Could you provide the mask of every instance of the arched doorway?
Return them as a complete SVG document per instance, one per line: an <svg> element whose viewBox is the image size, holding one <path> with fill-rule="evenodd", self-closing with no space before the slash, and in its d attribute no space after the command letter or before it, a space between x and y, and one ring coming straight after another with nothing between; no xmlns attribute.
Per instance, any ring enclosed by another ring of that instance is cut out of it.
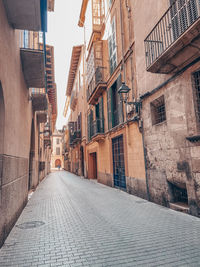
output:
<svg viewBox="0 0 200 267"><path fill-rule="evenodd" d="M55 166L56 168L61 167L61 160L60 159L56 159L55 164Z"/></svg>
<svg viewBox="0 0 200 267"><path fill-rule="evenodd" d="M5 110L4 99L2 86L1 85L1 81L0 83L0 160L2 160L2 156L4 148L4 132L5 116Z"/></svg>

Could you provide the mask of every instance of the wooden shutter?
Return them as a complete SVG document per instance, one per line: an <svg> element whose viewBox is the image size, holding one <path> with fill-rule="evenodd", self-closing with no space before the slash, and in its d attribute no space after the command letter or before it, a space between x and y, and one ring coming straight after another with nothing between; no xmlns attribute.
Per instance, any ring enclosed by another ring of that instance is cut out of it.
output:
<svg viewBox="0 0 200 267"><path fill-rule="evenodd" d="M121 78L121 73L119 77L118 77L116 82L117 82L116 90L117 98L117 104L118 114L118 118L119 124L123 123L124 119L123 110L123 103L120 99L120 95L118 94L118 90L121 86L122 85Z"/></svg>
<svg viewBox="0 0 200 267"><path fill-rule="evenodd" d="M108 129L111 129L113 126L113 108L112 101L113 103L112 94L112 87L108 89L107 94L107 101L108 117Z"/></svg>
<svg viewBox="0 0 200 267"><path fill-rule="evenodd" d="M100 99L99 104L99 112L100 126L100 130L103 134L104 130L104 110L103 99L103 95Z"/></svg>

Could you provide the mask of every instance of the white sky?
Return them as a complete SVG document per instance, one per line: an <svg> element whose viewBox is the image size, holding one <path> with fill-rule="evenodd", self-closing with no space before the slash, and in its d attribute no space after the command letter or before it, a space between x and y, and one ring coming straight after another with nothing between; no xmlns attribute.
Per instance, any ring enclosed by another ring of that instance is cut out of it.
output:
<svg viewBox="0 0 200 267"><path fill-rule="evenodd" d="M83 36L84 36L83 28L78 27L78 22L82 1L83 0L55 0L55 12L48 12L48 23L47 44L54 46L55 66L55 78L57 86L57 104L58 110L57 123L56 125L57 129L61 129L63 125L65 125L67 121L63 116L64 104L65 104L66 96L65 96L71 57L72 47L76 45L82 44L84 40Z"/></svg>

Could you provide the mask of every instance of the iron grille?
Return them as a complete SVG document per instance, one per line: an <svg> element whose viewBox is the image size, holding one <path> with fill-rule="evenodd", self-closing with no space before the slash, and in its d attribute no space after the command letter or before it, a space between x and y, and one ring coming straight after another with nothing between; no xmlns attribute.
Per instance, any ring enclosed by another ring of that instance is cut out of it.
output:
<svg viewBox="0 0 200 267"><path fill-rule="evenodd" d="M162 96L152 102L151 103L151 107L152 123L153 125L158 124L166 120L166 114L165 105L164 96Z"/></svg>
<svg viewBox="0 0 200 267"><path fill-rule="evenodd" d="M163 104L157 107L156 108L156 124L160 123L166 120L165 108L165 104Z"/></svg>
<svg viewBox="0 0 200 267"><path fill-rule="evenodd" d="M186 31L192 24L200 18L200 0L172 0L169 8L152 30L145 40L145 44L146 64L147 68L162 54Z"/></svg>
<svg viewBox="0 0 200 267"><path fill-rule="evenodd" d="M200 71L198 71L193 74L194 82L194 87L196 95L196 110L199 123L200 121Z"/></svg>

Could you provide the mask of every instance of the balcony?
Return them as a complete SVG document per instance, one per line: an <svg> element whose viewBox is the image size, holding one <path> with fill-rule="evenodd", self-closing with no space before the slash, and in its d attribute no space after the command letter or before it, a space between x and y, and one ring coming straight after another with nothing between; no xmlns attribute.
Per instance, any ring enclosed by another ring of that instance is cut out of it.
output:
<svg viewBox="0 0 200 267"><path fill-rule="evenodd" d="M41 51L41 47L40 43L43 43L43 35L38 32L35 32L23 31L21 32L20 33L20 44L21 46L20 51L22 66L22 68L24 75L25 80L28 88L41 88L45 87L45 70L44 57L44 53L43 48Z"/></svg>
<svg viewBox="0 0 200 267"><path fill-rule="evenodd" d="M99 97L100 97L102 93L106 88L107 84L105 80L105 69L107 68L101 67L97 67L94 75L88 86L87 95L87 99L88 103L94 105L97 101Z"/></svg>
<svg viewBox="0 0 200 267"><path fill-rule="evenodd" d="M48 106L47 96L44 89L41 89L36 88L32 89L31 95L33 111L35 112L36 111L43 111L47 110Z"/></svg>
<svg viewBox="0 0 200 267"><path fill-rule="evenodd" d="M48 136L44 136L44 143L45 147L49 147L47 146L51 147L51 142L50 135Z"/></svg>
<svg viewBox="0 0 200 267"><path fill-rule="evenodd" d="M81 141L81 131L79 130L80 131L76 131L70 134L70 145L72 145L76 144Z"/></svg>
<svg viewBox="0 0 200 267"><path fill-rule="evenodd" d="M169 8L152 30L145 40L145 45L146 61L147 71L154 73L160 73L167 74L173 72L175 72L189 64L193 61L199 56L200 42L200 0L185 0L181 2L179 0L175 0L173 4Z"/></svg>
<svg viewBox="0 0 200 267"><path fill-rule="evenodd" d="M104 141L104 124L103 119L96 119L95 122L94 120L90 126L90 140L92 139L94 141L99 142Z"/></svg>
<svg viewBox="0 0 200 267"><path fill-rule="evenodd" d="M47 121L47 112L43 111L38 111L37 114L37 119L38 123L46 123Z"/></svg>
<svg viewBox="0 0 200 267"><path fill-rule="evenodd" d="M26 30L37 31L41 31L45 28L47 13L47 1L33 0L3 0L3 1L9 24L14 28L17 29Z"/></svg>

